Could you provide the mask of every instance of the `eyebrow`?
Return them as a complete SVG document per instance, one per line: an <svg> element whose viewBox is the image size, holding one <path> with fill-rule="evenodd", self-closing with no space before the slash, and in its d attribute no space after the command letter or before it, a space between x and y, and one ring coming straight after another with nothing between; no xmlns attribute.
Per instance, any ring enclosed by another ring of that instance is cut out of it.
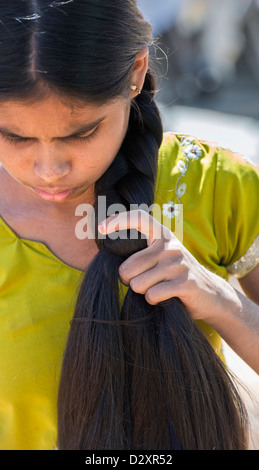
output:
<svg viewBox="0 0 259 470"><path fill-rule="evenodd" d="M74 130L72 134L61 137L56 137L51 139L51 141L56 140L61 140L70 139L74 137L77 137L86 133L96 128L99 124L105 120L106 116L103 117L90 123L84 125ZM13 132L12 133L9 129L0 127L0 134L2 134L7 137L13 138L38 140L37 138L22 136Z"/></svg>

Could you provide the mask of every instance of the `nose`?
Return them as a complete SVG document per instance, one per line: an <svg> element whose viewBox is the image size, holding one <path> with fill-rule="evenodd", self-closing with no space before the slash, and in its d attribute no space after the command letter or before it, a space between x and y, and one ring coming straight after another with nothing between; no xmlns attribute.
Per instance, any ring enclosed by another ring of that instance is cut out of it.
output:
<svg viewBox="0 0 259 470"><path fill-rule="evenodd" d="M34 171L35 175L39 177L47 183L54 183L65 176L69 174L71 169L71 165L70 162L54 155L47 154L49 155L41 155L41 158L34 161Z"/></svg>

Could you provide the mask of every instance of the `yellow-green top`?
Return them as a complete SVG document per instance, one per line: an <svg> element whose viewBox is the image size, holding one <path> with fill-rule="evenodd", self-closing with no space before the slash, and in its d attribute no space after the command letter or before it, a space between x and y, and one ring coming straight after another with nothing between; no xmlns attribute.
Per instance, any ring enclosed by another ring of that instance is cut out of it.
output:
<svg viewBox="0 0 259 470"><path fill-rule="evenodd" d="M57 413L56 408L58 384L61 362L78 289L83 273L60 260L43 243L19 238L9 226L0 217L0 449L56 449L57 425ZM213 145L180 135L167 134L160 150L155 202L163 210L163 219L159 221L175 230L175 220L179 215L174 204L182 203L183 219L183 243L199 262L224 278L228 277L227 268L241 258L258 238L259 230L258 205L259 183L258 171L242 157ZM216 351L221 354L220 338L208 325L198 322ZM154 210L153 216L158 217L162 212Z"/></svg>

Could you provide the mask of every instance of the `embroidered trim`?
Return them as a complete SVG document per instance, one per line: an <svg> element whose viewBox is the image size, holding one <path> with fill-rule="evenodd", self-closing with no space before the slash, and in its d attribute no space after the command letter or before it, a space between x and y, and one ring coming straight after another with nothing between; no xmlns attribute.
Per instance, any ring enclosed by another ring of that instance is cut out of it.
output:
<svg viewBox="0 0 259 470"><path fill-rule="evenodd" d="M180 159L177 163L177 166L180 173L175 186L175 191L178 205L182 204L181 203L180 198L185 194L187 186L186 183L180 183L181 180L185 175L189 167L190 160L197 160L203 155L203 151L199 145L195 144L195 138L186 136L188 137L182 137L180 145L182 152L185 157L185 161ZM170 202L163 204L163 209L162 213L167 217L171 219L175 217L180 215L180 207L172 201L168 201Z"/></svg>
<svg viewBox="0 0 259 470"><path fill-rule="evenodd" d="M173 201L169 201L168 203L163 204L163 207L162 214L171 219L173 219L175 216L180 215L180 209Z"/></svg>
<svg viewBox="0 0 259 470"><path fill-rule="evenodd" d="M237 278L241 278L245 276L256 267L259 263L259 235L258 235L252 244L244 255L238 260L234 263L226 267L227 271L230 275L235 277Z"/></svg>
<svg viewBox="0 0 259 470"><path fill-rule="evenodd" d="M179 170L180 175L176 183L175 190L178 202L180 205L180 198L184 195L187 186L185 182L179 185L181 179L185 176L187 171L189 167L190 160L198 160L203 154L201 147L194 143L195 139L192 137L182 137L180 145L182 152L185 157L186 161L180 160L178 161L177 166Z"/></svg>

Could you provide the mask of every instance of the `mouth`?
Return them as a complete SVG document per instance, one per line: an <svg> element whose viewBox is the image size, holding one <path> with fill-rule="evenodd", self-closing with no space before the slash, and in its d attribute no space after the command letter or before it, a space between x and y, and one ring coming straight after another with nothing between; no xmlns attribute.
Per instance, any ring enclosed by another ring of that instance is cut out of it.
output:
<svg viewBox="0 0 259 470"><path fill-rule="evenodd" d="M66 189L52 189L48 190L48 191L37 188L33 188L33 189L39 196L48 201L62 201L66 199L74 193L75 193L78 188L77 186L76 188Z"/></svg>

